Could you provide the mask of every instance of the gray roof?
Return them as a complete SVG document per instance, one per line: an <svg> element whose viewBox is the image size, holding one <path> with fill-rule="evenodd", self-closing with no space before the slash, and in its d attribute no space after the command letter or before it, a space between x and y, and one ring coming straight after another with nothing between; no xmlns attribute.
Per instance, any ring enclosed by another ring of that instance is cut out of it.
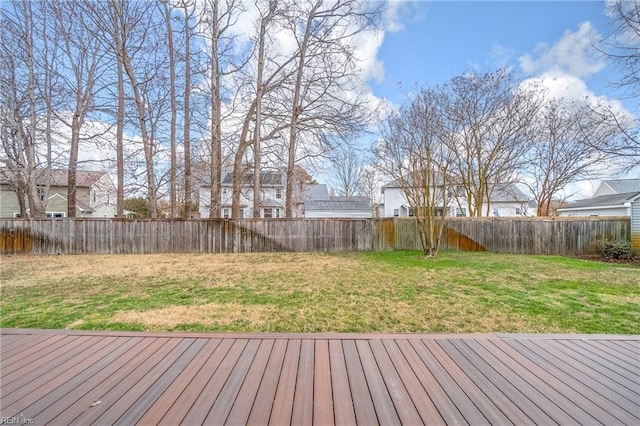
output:
<svg viewBox="0 0 640 426"><path fill-rule="evenodd" d="M630 201L640 195L640 191L633 192L629 192L620 194L614 194L595 197L576 201L558 210L567 210L581 208L601 207L610 206L623 206L625 203Z"/></svg>
<svg viewBox="0 0 640 426"><path fill-rule="evenodd" d="M369 198L365 196L354 196L352 197L333 197L328 200L305 200L304 205L306 211L322 210L343 211L371 211L371 204Z"/></svg>
<svg viewBox="0 0 640 426"><path fill-rule="evenodd" d="M628 193L633 192L640 191L640 179L620 179L616 180L604 180L601 184L607 184L612 190L618 194Z"/></svg>
<svg viewBox="0 0 640 426"><path fill-rule="evenodd" d="M76 170L76 187L90 187L96 183L106 173L101 171L94 171ZM68 187L68 169L52 169L49 182L50 186L59 187ZM7 168L3 168L0 172L0 183L7 183L11 178L13 172ZM47 185L46 170L38 170L36 178L36 185Z"/></svg>
<svg viewBox="0 0 640 426"><path fill-rule="evenodd" d="M260 176L261 180L261 186L269 186L282 187L284 186L285 178L284 173L280 172L261 172ZM253 185L253 181L254 173L248 173L243 176L242 185L247 186ZM222 185L229 186L233 184L233 173L226 173L222 181ZM210 180L207 176L203 181L202 186L210 186Z"/></svg>
<svg viewBox="0 0 640 426"><path fill-rule="evenodd" d="M525 194L514 184L498 184L492 193L491 198L491 202L526 202L530 201L530 197Z"/></svg>
<svg viewBox="0 0 640 426"><path fill-rule="evenodd" d="M305 195L307 200L330 200L327 184L314 184L312 185L305 185Z"/></svg>

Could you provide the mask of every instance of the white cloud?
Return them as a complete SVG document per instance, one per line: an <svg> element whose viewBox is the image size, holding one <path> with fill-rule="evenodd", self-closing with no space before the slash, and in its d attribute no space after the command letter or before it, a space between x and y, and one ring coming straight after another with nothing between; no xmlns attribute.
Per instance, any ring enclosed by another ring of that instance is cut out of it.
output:
<svg viewBox="0 0 640 426"><path fill-rule="evenodd" d="M607 65L603 55L593 47L602 37L593 27L590 22L582 22L576 32L568 31L552 46L542 42L536 46L533 53L525 54L519 58L521 68L527 74L537 74L551 71L562 72L581 78L587 78L601 71Z"/></svg>

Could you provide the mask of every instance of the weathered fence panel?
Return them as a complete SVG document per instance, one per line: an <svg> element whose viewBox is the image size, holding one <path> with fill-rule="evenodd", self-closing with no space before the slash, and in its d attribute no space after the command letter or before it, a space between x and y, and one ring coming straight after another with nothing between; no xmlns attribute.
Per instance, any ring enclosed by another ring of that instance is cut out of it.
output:
<svg viewBox="0 0 640 426"><path fill-rule="evenodd" d="M441 250L488 251L499 253L532 254L585 255L590 252L591 246L598 239L621 241L630 241L630 218L557 218L447 218L440 246ZM417 230L417 221L408 219L396 219L396 228L395 249L421 249L420 241Z"/></svg>
<svg viewBox="0 0 640 426"><path fill-rule="evenodd" d="M39 254L122 253L235 253L284 251L301 252L324 251L370 251L398 249L421 249L416 219L327 219L163 220L126 220L50 219L42 220L14 219L0 220L0 254L30 253ZM630 241L630 218L447 218L440 246L441 250L486 251L502 253L580 255L588 254L592 243L599 239Z"/></svg>

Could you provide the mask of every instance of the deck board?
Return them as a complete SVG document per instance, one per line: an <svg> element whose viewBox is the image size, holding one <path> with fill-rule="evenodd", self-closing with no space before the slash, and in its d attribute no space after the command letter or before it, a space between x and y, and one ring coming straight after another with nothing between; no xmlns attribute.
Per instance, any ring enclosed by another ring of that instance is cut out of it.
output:
<svg viewBox="0 0 640 426"><path fill-rule="evenodd" d="M313 424L317 425L390 424L518 424L640 424L640 336L533 335L325 334L244 334L93 332L81 331L0 329L0 407L3 421L8 424L116 424L126 425L141 424Z"/></svg>

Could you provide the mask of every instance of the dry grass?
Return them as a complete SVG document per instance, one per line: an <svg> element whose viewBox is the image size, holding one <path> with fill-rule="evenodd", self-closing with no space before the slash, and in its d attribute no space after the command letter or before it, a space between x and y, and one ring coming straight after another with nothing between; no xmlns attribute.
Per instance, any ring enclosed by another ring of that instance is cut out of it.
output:
<svg viewBox="0 0 640 426"><path fill-rule="evenodd" d="M2 327L269 332L580 332L640 333L640 272L637 268L555 257L507 256L484 253L443 253L435 260L423 260L415 251L355 254L287 253L195 255L189 254L156 255L12 256L2 258L0 273Z"/></svg>

